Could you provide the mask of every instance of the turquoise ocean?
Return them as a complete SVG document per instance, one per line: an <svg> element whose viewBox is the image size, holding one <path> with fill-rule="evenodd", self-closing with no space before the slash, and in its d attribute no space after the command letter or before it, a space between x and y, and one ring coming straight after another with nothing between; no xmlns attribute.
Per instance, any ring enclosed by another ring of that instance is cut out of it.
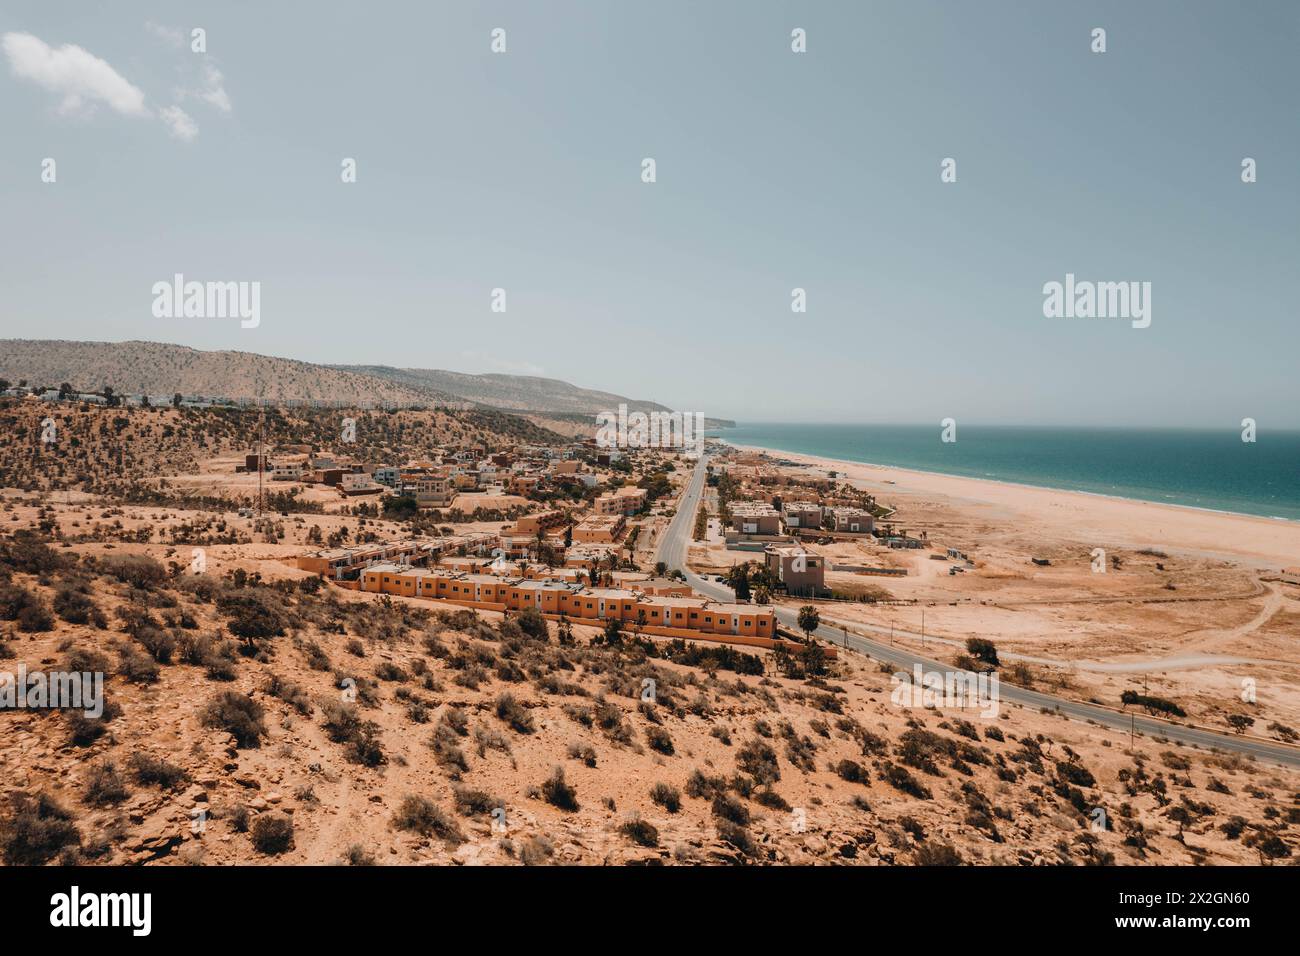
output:
<svg viewBox="0 0 1300 956"><path fill-rule="evenodd" d="M957 442L942 443L940 426L761 423L740 423L710 433L731 443L850 461L1253 515L1300 521L1300 432L1259 431L1255 443L1242 442L1240 429L1226 428L1214 430L958 425Z"/></svg>

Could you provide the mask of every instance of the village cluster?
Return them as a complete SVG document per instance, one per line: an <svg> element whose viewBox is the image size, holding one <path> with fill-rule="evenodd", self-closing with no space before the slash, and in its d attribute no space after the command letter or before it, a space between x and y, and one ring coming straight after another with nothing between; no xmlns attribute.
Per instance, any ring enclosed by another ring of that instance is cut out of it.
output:
<svg viewBox="0 0 1300 956"><path fill-rule="evenodd" d="M776 472L767 460L719 445L708 467L707 492L694 518L698 543L712 539L731 556L732 573L724 579L735 589L735 601L720 601L692 590L680 569L652 559L678 496L695 465L693 458L661 449L610 449L597 440L576 440L562 446L518 445L501 450L479 447L442 449L401 465L317 453L304 444L249 451L238 470L258 473L263 482L297 482L334 488L342 498L376 497L385 516L425 512L464 517L471 502L507 497L520 503L509 522L443 528L439 536L332 546L298 556L296 567L320 575L339 587L512 614L530 609L554 621L607 625L613 621L637 634L716 641L769 648L789 644L780 629L772 598L826 598L834 595L825 578L828 569L865 574L899 574L897 568L831 564L814 546L834 542L862 542L872 549L928 547L927 541L876 523L893 512L852 487L825 480L769 489L763 483ZM564 487L578 490L572 497L555 493Z"/></svg>
<svg viewBox="0 0 1300 956"><path fill-rule="evenodd" d="M663 495L670 505L675 487L663 474L689 475L690 466L680 456L653 451L605 449L591 439L566 446L518 446L502 452L476 448L450 450L398 466L316 454L304 445L287 445L265 453L252 449L240 469L263 474L267 481L288 481L331 486L343 497L382 496L388 512L400 514L407 508L444 511L483 496L543 499L539 508L519 515L493 532L470 530L436 537L323 549L299 556L297 565L345 588L456 604L466 607L510 613L532 608L549 619L601 625L615 619L634 632L670 637L712 639L772 648L781 642L773 609L746 602L724 603L701 597L661 565L652 571L641 571L632 557L637 536L661 534L667 515L651 506ZM557 485L607 489L589 497L544 499ZM638 484L618 484L618 476L632 473L631 458L644 476Z"/></svg>

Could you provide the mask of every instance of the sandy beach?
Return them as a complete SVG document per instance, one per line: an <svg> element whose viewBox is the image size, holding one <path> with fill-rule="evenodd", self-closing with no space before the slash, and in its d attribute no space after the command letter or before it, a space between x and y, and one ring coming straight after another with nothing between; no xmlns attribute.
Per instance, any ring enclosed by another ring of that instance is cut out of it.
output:
<svg viewBox="0 0 1300 956"><path fill-rule="evenodd" d="M872 491L882 503L915 496L935 496L987 519L1010 520L1027 533L1039 528L1053 537L1065 536L1078 541L1137 549L1148 548L1233 560L1257 569L1277 569L1300 564L1300 522L1296 522L1009 483L822 458L755 446L735 445L742 450L760 452L823 469L832 470Z"/></svg>
<svg viewBox="0 0 1300 956"><path fill-rule="evenodd" d="M1246 708L1263 726L1274 720L1293 727L1300 721L1300 587L1280 581L1280 569L1300 565L1300 523L831 459L738 444L724 466L742 476L780 476L795 487L748 486L745 497L800 496L799 484L834 478L861 488L896 512L880 523L926 539L928 548L896 550L873 540L807 540L827 561L826 585L838 593L868 601L817 601L824 618L851 628L896 630L896 642L921 650L916 634L925 630L927 653L955 661L971 637L994 641L1005 664L1029 667L1042 687L1073 698L1117 705L1123 690L1136 689L1179 701L1196 722L1215 727L1243 710L1243 682L1249 681L1258 701ZM728 549L718 534L691 551L696 570L720 572L753 554ZM956 549L970 561L948 559L948 548ZM1097 548L1105 552L1098 572ZM862 566L884 570L861 574Z"/></svg>

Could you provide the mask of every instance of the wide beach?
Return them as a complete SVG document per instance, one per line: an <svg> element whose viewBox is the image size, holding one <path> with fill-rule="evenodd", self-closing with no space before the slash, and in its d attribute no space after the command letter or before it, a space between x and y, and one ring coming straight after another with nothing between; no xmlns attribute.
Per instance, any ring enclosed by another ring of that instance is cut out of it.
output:
<svg viewBox="0 0 1300 956"><path fill-rule="evenodd" d="M1280 568L1300 564L1300 522L1266 518L981 479L947 475L812 456L755 446L735 445L739 449L758 452L836 473L867 488L884 503L935 496L984 520L1005 519L1027 533L1040 529L1045 535L1096 542L1096 546L1117 545L1133 549L1154 548L1233 560L1257 569Z"/></svg>
<svg viewBox="0 0 1300 956"><path fill-rule="evenodd" d="M1029 667L1038 686L1073 697L1117 706L1123 690L1136 689L1179 701L1195 721L1214 727L1241 710L1243 679L1259 692L1254 715L1290 725L1300 720L1300 587L1281 581L1280 569L1300 565L1300 523L838 460L737 444L718 464L748 475L767 474L795 484L778 489L790 501L800 494L798 483L825 480L830 472L875 496L877 503L897 510L883 523L928 541L926 549L891 549L874 540L836 541L806 539L809 547L827 558L827 586L870 601L818 601L823 618L854 628L893 630L893 639L921 651L918 635L924 629L928 655L957 661L970 637L995 641L1005 665ZM728 549L716 539L691 551L696 568L720 570L754 555ZM969 562L947 560L949 547L970 558ZM892 570L893 574L854 572L864 567Z"/></svg>

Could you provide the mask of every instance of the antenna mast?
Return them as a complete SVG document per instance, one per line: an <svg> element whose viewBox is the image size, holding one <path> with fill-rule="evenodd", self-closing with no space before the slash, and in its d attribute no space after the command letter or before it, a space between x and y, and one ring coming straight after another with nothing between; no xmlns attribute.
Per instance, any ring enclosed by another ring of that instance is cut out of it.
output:
<svg viewBox="0 0 1300 956"><path fill-rule="evenodd" d="M259 414L258 470L258 497L257 518L261 519L264 509L263 475L265 464L265 419L264 404L259 400L260 409Z"/></svg>

